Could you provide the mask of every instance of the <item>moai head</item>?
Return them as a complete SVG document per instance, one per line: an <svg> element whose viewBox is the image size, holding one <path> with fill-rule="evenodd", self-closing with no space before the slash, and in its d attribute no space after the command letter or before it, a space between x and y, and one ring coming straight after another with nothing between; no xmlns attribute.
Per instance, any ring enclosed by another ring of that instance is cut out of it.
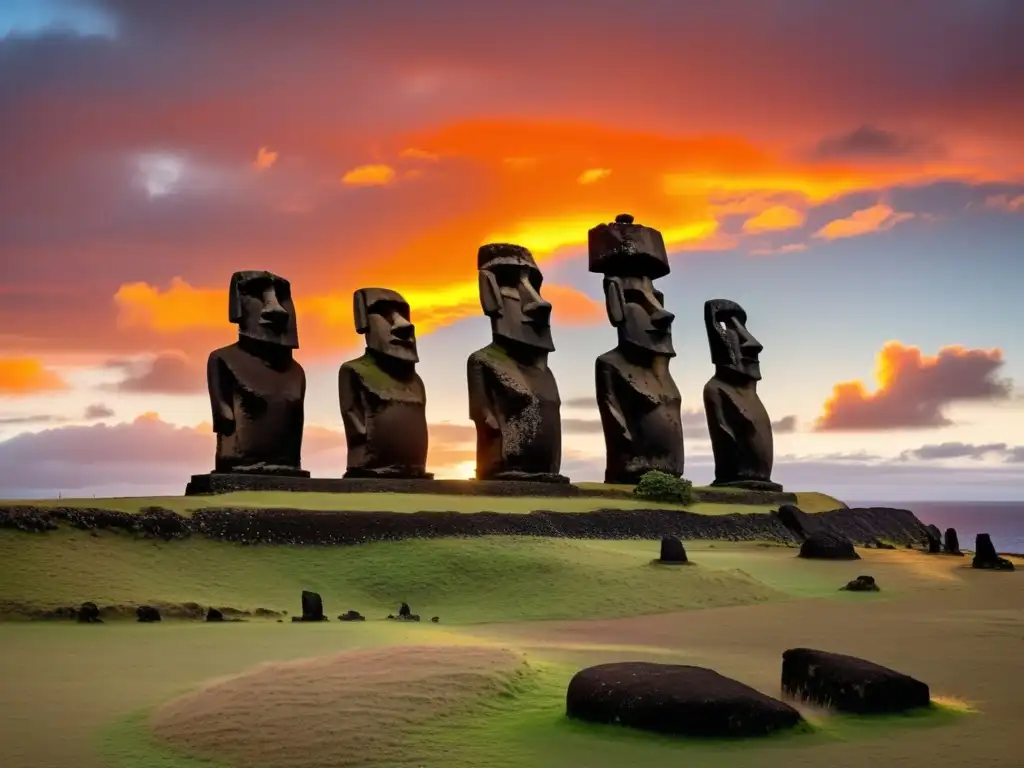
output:
<svg viewBox="0 0 1024 768"><path fill-rule="evenodd" d="M232 276L229 291L229 321L238 325L240 335L263 342L293 349L298 348L296 314L289 281L268 271L247 270L235 272Z"/></svg>
<svg viewBox="0 0 1024 768"><path fill-rule="evenodd" d="M381 288L364 288L355 291L353 296L355 325L357 332L366 336L366 345L368 349L395 359L412 363L419 362L414 324L410 320L410 307L401 295L393 290Z"/></svg>
<svg viewBox="0 0 1024 768"><path fill-rule="evenodd" d="M760 380L759 355L764 348L746 328L747 316L741 305L729 300L715 299L705 302L705 323L708 336L712 362L719 368L730 370L744 377L754 381Z"/></svg>
<svg viewBox="0 0 1024 768"><path fill-rule="evenodd" d="M551 304L539 295L543 278L530 251L521 246L506 244L489 244L481 247L478 252L479 290L482 310L491 320L493 335L497 338L545 351L554 351L550 327Z"/></svg>
<svg viewBox="0 0 1024 768"><path fill-rule="evenodd" d="M653 281L668 274L670 269L662 234L656 229L635 224L632 215L622 213L612 224L601 224L589 231L589 270L604 275L604 288L608 318L618 332L620 345L629 345L660 355L675 356L670 329L675 316L665 309L663 294L654 287Z"/></svg>

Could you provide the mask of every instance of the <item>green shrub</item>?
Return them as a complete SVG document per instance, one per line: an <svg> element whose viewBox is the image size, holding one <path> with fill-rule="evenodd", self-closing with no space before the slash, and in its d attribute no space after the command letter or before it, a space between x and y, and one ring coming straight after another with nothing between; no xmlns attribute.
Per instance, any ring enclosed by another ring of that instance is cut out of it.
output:
<svg viewBox="0 0 1024 768"><path fill-rule="evenodd" d="M691 504L693 500L692 482L684 478L678 478L660 471L651 471L644 474L634 489L634 494L648 500L686 505Z"/></svg>

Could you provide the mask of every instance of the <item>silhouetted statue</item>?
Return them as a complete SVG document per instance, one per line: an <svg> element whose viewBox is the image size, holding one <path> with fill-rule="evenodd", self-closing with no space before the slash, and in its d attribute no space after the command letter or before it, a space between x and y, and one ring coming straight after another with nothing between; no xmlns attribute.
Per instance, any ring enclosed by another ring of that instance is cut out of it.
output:
<svg viewBox="0 0 1024 768"><path fill-rule="evenodd" d="M418 358L414 326L411 322L409 305L398 292L380 288L364 288L354 292L354 318L357 332L366 336L366 350L362 357L344 363L339 370L339 399L348 447L348 469L344 477L417 478L432 478L425 470L428 446L425 387L415 368Z"/></svg>
<svg viewBox="0 0 1024 768"><path fill-rule="evenodd" d="M491 321L493 339L491 344L471 354L467 364L470 418L475 422L477 434L477 479L559 482L569 482L559 472L561 460L560 397L554 376L547 364L548 353L554 350L550 329L551 305L540 296L542 275L529 251L521 246L489 243L478 251L479 289L482 308Z"/></svg>
<svg viewBox="0 0 1024 768"><path fill-rule="evenodd" d="M212 408L213 429L217 436L215 472L267 474L307 477L309 473L302 470L300 458L304 418L305 373L292 356L298 344L295 310L288 281L267 271L239 271L232 275L229 292L229 321L239 326L238 342L212 352L208 361L207 376Z"/></svg>
<svg viewBox="0 0 1024 768"><path fill-rule="evenodd" d="M662 293L654 288L653 281L668 274L670 269L662 235L658 230L634 224L632 215L622 214L611 224L602 224L589 231L589 270L606 275L603 282L608 318L619 334L616 348L599 356L596 362L596 393L606 446L605 483L635 484L648 471L657 470L679 477L684 471L684 450L681 420L681 396L669 370L669 362L675 355L671 332L674 315L664 309Z"/></svg>
<svg viewBox="0 0 1024 768"><path fill-rule="evenodd" d="M773 437L770 419L756 391L757 382L760 378L759 355L763 348L748 330L746 313L736 302L716 298L705 303L705 322L715 374L704 387L703 398L715 462L715 479L713 485L738 487L761 490L782 491L782 486L771 481L773 461Z"/></svg>

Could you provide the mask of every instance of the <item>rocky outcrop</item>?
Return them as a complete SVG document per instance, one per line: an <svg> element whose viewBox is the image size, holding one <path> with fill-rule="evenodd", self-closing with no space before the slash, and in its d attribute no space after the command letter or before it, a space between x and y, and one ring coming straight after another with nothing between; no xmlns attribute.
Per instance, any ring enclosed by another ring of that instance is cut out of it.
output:
<svg viewBox="0 0 1024 768"><path fill-rule="evenodd" d="M999 557L988 533L981 533L976 536L975 552L972 563L972 567L978 569L1004 571L1014 571L1015 567L1012 562L1007 559Z"/></svg>
<svg viewBox="0 0 1024 768"><path fill-rule="evenodd" d="M706 515L671 509L600 509L585 513L539 510L524 514L489 512L466 513L437 511L408 513L372 511L316 511L295 509L215 508L200 509L187 516L167 511L150 515L141 523L138 514L91 508L17 506L0 507L0 526L43 534L65 523L81 529L122 531L138 536L171 539L192 535L247 544L344 545L415 538L425 538L512 535L600 539L636 539L659 540L667 534L685 540L765 541L793 545L803 541L774 514L738 514ZM925 538L924 526L909 510L882 508L852 508L808 515L821 530L834 532L859 545L881 540L914 545Z"/></svg>

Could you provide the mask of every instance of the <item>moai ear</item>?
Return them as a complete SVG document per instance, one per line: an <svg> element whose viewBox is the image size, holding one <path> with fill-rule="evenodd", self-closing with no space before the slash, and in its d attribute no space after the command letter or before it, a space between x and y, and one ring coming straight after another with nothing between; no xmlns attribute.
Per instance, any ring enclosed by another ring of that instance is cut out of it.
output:
<svg viewBox="0 0 1024 768"><path fill-rule="evenodd" d="M365 334L369 329L369 325L368 310L366 302L365 292L361 289L354 292L353 297L353 312L355 327L358 334Z"/></svg>
<svg viewBox="0 0 1024 768"><path fill-rule="evenodd" d="M620 280L616 278L605 278L604 285L606 301L606 309L609 320L612 325L616 327L620 326L625 320L625 302Z"/></svg>
<svg viewBox="0 0 1024 768"><path fill-rule="evenodd" d="M478 280L480 300L483 311L486 316L491 317L500 316L502 312L502 299L500 290L495 275L489 270L478 270Z"/></svg>
<svg viewBox="0 0 1024 768"><path fill-rule="evenodd" d="M229 288L229 322L236 324L240 323L242 319L242 311L241 298L239 286L241 279L241 274L237 272L232 275Z"/></svg>

